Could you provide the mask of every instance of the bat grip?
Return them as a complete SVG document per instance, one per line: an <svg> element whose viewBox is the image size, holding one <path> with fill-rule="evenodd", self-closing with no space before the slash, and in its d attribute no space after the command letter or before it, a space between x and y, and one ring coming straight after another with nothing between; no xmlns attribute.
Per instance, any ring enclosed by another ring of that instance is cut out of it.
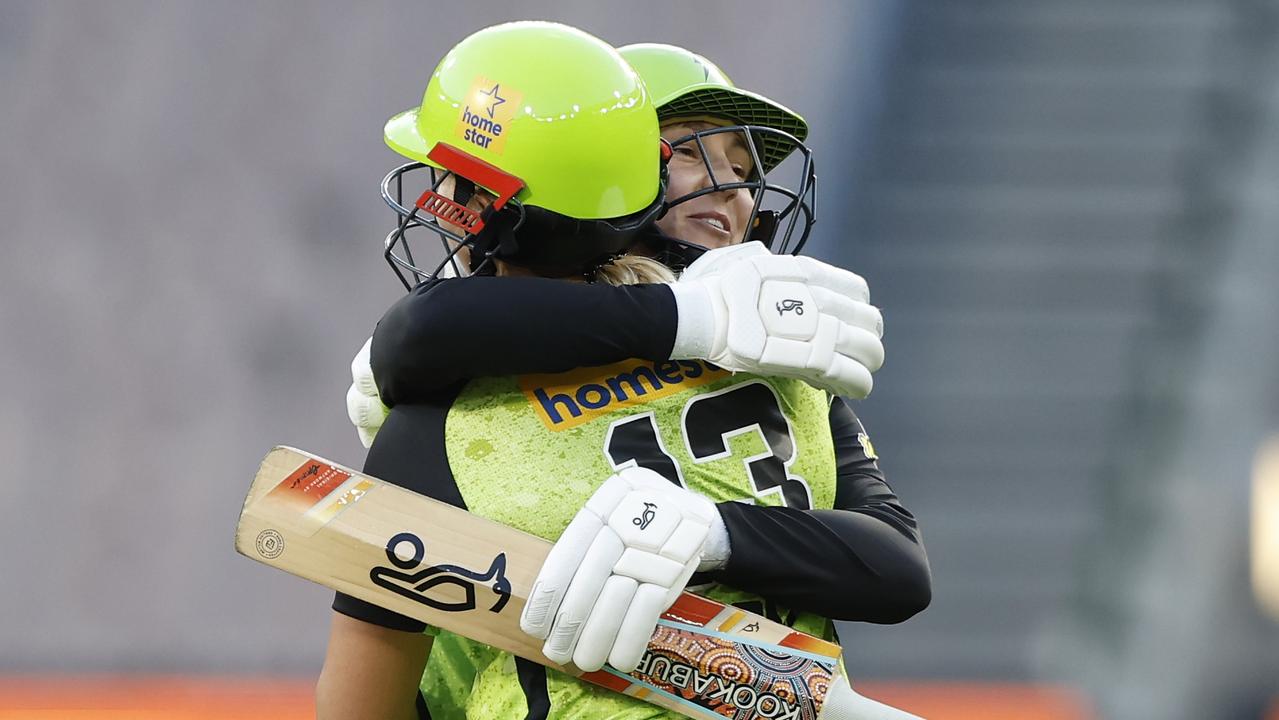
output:
<svg viewBox="0 0 1279 720"><path fill-rule="evenodd" d="M837 674L828 690L825 701L818 716L818 720L924 720L917 716L860 695L853 690L845 677Z"/></svg>

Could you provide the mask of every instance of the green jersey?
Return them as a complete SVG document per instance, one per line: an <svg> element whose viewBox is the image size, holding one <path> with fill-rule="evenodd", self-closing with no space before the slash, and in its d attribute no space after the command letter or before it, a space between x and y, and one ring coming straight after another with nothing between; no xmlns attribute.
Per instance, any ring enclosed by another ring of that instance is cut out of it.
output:
<svg viewBox="0 0 1279 720"><path fill-rule="evenodd" d="M730 373L700 361L632 361L556 374L475 379L466 384L449 407L444 425L444 449L457 490L469 511L553 541L602 482L618 469L632 464L650 468L675 483L720 502L730 501L801 508L832 508L835 496L835 455L828 418L829 396L799 381ZM525 716L531 699L515 658L440 631L421 685L434 718L508 718ZM609 692L548 669L544 679L550 717L666 718L675 716L655 706ZM761 613L763 598L695 577L690 590ZM832 623L820 616L770 608L777 618L811 635L833 639Z"/></svg>

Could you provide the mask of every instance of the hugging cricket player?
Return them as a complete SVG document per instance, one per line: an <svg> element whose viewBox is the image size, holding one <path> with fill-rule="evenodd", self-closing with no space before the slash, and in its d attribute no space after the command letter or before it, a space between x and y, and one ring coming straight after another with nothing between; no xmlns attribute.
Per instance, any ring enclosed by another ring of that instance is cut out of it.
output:
<svg viewBox="0 0 1279 720"><path fill-rule="evenodd" d="M902 618L918 600L899 601L897 561L913 535L850 510L867 501L869 513L893 512L871 459L832 457L835 428L845 447L861 426L837 395L865 396L882 357L878 316L859 277L806 258L771 255L759 241L706 251L714 242L742 243L756 211L749 202L767 144L754 138L768 128L711 128L703 120L675 123L656 160L657 122L639 84L617 52L579 31L543 23L518 23L482 31L458 45L438 68L419 107L387 123L387 143L414 160L384 180L383 195L402 218L387 242L387 257L421 281L404 300L413 329L440 325L464 331L458 342L426 342L427 351L406 353L412 381L379 388L392 410L364 467L394 486L282 449L268 459L245 508L238 546L246 553L335 587L333 636L317 696L321 717L409 717L401 703L411 683L419 708L486 718L528 717L653 717L639 698L694 717L903 717L851 692L840 668L828 618ZM688 182L713 165L739 179L682 206L706 245L678 283L613 288L546 278L595 278L611 268L645 269L621 282L668 283L670 271L647 257L622 256L662 210L666 176ZM433 230L469 264L470 278L449 280L414 268L405 230ZM519 314L576 330L569 342L530 342L528 327L498 327ZM399 200L403 174L425 166L433 182L411 210ZM350 637L376 637L379 649L352 654ZM698 569L698 588L716 601L679 594ZM569 104L557 123L538 122L540 113ZM706 222L704 204L733 201ZM380 711L366 705L375 697L396 699ZM455 673L442 685L429 685L440 669ZM353 680L342 668L375 668ZM552 373L525 388L526 373ZM607 352L583 351L583 342L604 344ZM621 383L607 404L608 376ZM545 357L520 366L532 347ZM394 355L374 342L374 360ZM718 160L725 147L734 158L731 168ZM468 121L479 111L495 121ZM363 678L396 678L394 685Z"/></svg>

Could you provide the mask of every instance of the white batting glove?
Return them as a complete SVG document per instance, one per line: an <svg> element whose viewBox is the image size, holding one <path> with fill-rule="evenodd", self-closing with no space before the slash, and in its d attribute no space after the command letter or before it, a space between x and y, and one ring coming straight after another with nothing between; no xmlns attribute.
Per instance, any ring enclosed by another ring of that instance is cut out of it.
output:
<svg viewBox="0 0 1279 720"><path fill-rule="evenodd" d="M679 316L672 357L676 359L703 358L725 369L801 379L830 393L864 399L874 386L871 374L883 365L882 314L870 304L867 283L856 274L807 257L772 254L757 241L708 251L690 266L672 287Z"/></svg>
<svg viewBox="0 0 1279 720"><path fill-rule="evenodd" d="M522 630L544 641L543 654L555 664L572 663L585 671L599 670L605 661L624 673L636 668L663 612L671 606L695 571L722 567L729 555L728 533L714 504L709 499L674 484L649 469L626 467L603 483L572 520L553 547L535 581L521 617Z"/></svg>
<svg viewBox="0 0 1279 720"><path fill-rule="evenodd" d="M370 362L370 350L372 338L368 339L352 360L351 367L353 381L346 395L346 400L349 419L355 426L361 442L365 448L371 447L375 436L389 413L389 409L381 401L374 378Z"/></svg>

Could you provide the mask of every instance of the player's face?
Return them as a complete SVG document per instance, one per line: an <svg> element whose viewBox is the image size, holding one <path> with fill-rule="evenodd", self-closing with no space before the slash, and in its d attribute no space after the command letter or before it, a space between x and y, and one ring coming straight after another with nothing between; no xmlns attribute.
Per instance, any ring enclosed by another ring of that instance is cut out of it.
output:
<svg viewBox="0 0 1279 720"><path fill-rule="evenodd" d="M707 194L673 206L657 224L663 233L684 241L712 249L742 242L745 237L754 199L747 189L739 188ZM691 140L674 146L669 168L670 176L666 199L672 201L713 185L707 164L719 184L745 181L753 171L751 154L741 133L724 132L703 137L701 144L705 151L705 158L697 142ZM699 131L717 127L711 123L700 121L676 121L662 126L661 134L665 140L674 141Z"/></svg>

